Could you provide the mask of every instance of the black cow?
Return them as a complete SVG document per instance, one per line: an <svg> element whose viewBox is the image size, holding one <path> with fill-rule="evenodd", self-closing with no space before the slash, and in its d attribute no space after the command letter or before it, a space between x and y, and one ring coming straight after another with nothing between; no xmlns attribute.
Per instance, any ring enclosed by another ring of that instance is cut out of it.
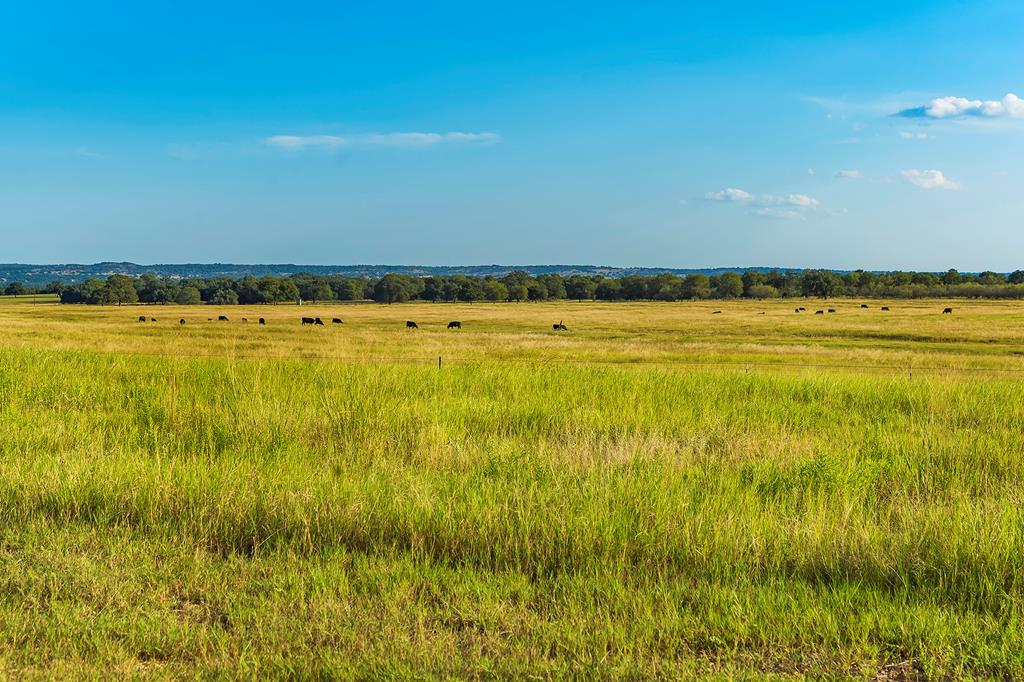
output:
<svg viewBox="0 0 1024 682"><path fill-rule="evenodd" d="M459 321L452 321L448 323L447 328L450 329L461 329L461 322Z"/></svg>
<svg viewBox="0 0 1024 682"><path fill-rule="evenodd" d="M949 307L947 307L942 311L944 315L945 314L952 314L953 312L953 308Z"/></svg>
<svg viewBox="0 0 1024 682"><path fill-rule="evenodd" d="M261 325L265 325L266 323L265 318L260 317L258 320L258 324Z"/></svg>
<svg viewBox="0 0 1024 682"><path fill-rule="evenodd" d="M882 306L881 309L881 311L888 311L891 309L887 306Z"/></svg>
<svg viewBox="0 0 1024 682"><path fill-rule="evenodd" d="M818 310L813 314L818 315L824 314L825 311L823 310Z"/></svg>
<svg viewBox="0 0 1024 682"><path fill-rule="evenodd" d="M837 311L834 309L829 308L828 311L828 313L834 313Z"/></svg>
<svg viewBox="0 0 1024 682"><path fill-rule="evenodd" d="M179 325L183 327L186 323L185 319L180 319L179 321Z"/></svg>
<svg viewBox="0 0 1024 682"><path fill-rule="evenodd" d="M332 318L332 324L343 324L343 320L340 318Z"/></svg>
<svg viewBox="0 0 1024 682"><path fill-rule="evenodd" d="M568 331L566 325L564 325L563 321L558 322L560 323L554 324L552 325L554 331Z"/></svg>
<svg viewBox="0 0 1024 682"><path fill-rule="evenodd" d="M156 318L150 318L151 323L152 322L156 322L157 321Z"/></svg>
<svg viewBox="0 0 1024 682"><path fill-rule="evenodd" d="M406 328L409 329L418 329L418 325L413 321L406 321Z"/></svg>
<svg viewBox="0 0 1024 682"><path fill-rule="evenodd" d="M315 318L309 317L302 317L301 322L303 326L308 325L314 325L315 323Z"/></svg>
<svg viewBox="0 0 1024 682"><path fill-rule="evenodd" d="M229 319L228 317L224 315L220 315L219 317L218 315L218 321L229 321Z"/></svg>
<svg viewBox="0 0 1024 682"><path fill-rule="evenodd" d="M139 316L138 321L138 322L143 323L147 321L147 320L146 316Z"/></svg>
<svg viewBox="0 0 1024 682"><path fill-rule="evenodd" d="M793 310L797 313L801 312L801 308L796 308Z"/></svg>
<svg viewBox="0 0 1024 682"><path fill-rule="evenodd" d="M799 311L804 312L802 311L806 311L806 309L805 307L801 307L800 306Z"/></svg>
<svg viewBox="0 0 1024 682"><path fill-rule="evenodd" d="M723 312L720 310L716 310L715 312L714 310L712 314L720 314Z"/></svg>
<svg viewBox="0 0 1024 682"><path fill-rule="evenodd" d="M861 304L860 307L860 308L865 309L869 308L869 306L865 304Z"/></svg>
<svg viewBox="0 0 1024 682"><path fill-rule="evenodd" d="M317 316L314 320L314 324L320 326L324 326L324 322L318 317Z"/></svg>

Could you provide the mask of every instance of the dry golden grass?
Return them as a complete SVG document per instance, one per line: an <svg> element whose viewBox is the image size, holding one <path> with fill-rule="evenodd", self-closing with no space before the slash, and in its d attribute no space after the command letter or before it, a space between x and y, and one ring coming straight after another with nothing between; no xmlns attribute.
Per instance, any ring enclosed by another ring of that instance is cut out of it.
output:
<svg viewBox="0 0 1024 682"><path fill-rule="evenodd" d="M869 309L860 309L861 301L843 299L827 302L813 300L676 303L632 303L414 304L387 306L370 304L285 306L135 306L107 307L0 304L0 343L5 346L184 356L435 362L439 354L448 362L483 361L629 363L718 363L757 366L767 363L858 368L956 370L975 368L1013 372L1024 368L1024 304L986 301L868 301ZM327 328L300 327L300 316L321 316ZM555 334L550 325L563 319L571 331ZM463 321L462 331L446 330L449 320ZM405 320L416 320L420 330L406 330ZM836 314L814 315L814 310L836 308ZM158 322L137 323L138 316L156 317ZM956 308L953 315L940 314L947 304ZM344 318L344 325L331 325L333 316ZM230 323L216 322L219 315L228 315ZM264 328L255 323L260 316L268 321ZM796 306L807 307L807 313L794 313Z"/></svg>

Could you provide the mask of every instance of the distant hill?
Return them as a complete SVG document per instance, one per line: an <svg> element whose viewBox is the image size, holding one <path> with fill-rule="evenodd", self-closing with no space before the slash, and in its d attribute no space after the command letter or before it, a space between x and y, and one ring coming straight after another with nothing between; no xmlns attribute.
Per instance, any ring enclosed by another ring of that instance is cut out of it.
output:
<svg viewBox="0 0 1024 682"><path fill-rule="evenodd" d="M123 274L135 276L150 274L178 279L256 276L287 276L299 273L353 277L378 277L391 273L419 276L448 275L503 276L515 270L523 270L534 276L547 273L597 275L616 278L631 275L652 275L666 273L681 275L696 273L713 275L728 271L740 272L750 270L766 272L772 270L801 271L791 268L749 267L728 267L697 269L639 268L585 265L487 265L453 266L353 265L235 264L164 264L142 265L126 262L104 262L93 264L58 264L54 265L22 264L0 264L0 283L19 281L36 287L58 279L65 283L76 283L92 278L105 278L112 274Z"/></svg>

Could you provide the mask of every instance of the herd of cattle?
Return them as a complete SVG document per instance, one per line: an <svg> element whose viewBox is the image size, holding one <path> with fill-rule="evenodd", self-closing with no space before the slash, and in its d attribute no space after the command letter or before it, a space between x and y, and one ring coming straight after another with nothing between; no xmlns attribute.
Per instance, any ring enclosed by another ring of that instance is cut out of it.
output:
<svg viewBox="0 0 1024 682"><path fill-rule="evenodd" d="M945 307L942 312L944 314L953 314L953 307ZM798 307L793 310L797 313L806 312L806 307ZM825 314L827 310L816 310L814 315ZM880 311L890 311L890 306L881 306ZM828 308L827 313L837 313L836 309L832 308ZM859 308L866 309L870 307L866 304L861 304Z"/></svg>
<svg viewBox="0 0 1024 682"><path fill-rule="evenodd" d="M318 317L301 317L301 326L326 326L322 318ZM452 321L447 324L447 329L461 329L462 325L461 321ZM142 323L149 322L157 322L156 317L148 317L143 315L138 317L138 322ZM555 331L568 331L568 328L560 321L559 323L552 325ZM405 322L406 329L419 329L418 324L414 321L409 320ZM343 324L343 319L335 317L331 319L331 324ZM221 322L229 322L229 317L225 315L221 315L216 319ZM266 318L260 317L257 322L260 325L266 325ZM187 321L183 318L178 321L180 326L184 326ZM249 322L248 318L244 317L240 320L244 323ZM206 320L211 322L215 319L211 317Z"/></svg>
<svg viewBox="0 0 1024 682"><path fill-rule="evenodd" d="M301 317L301 326L325 326L325 322L319 317ZM552 325L553 332L568 331L568 327L561 321ZM452 321L447 324L447 329L462 329L462 321ZM820 315L838 312L833 308L815 310L814 315ZM139 323L152 322L157 322L157 318L144 316L138 318ZM406 329L419 329L418 324L414 321L409 320L405 322ZM343 319L335 317L331 319L331 324L343 324ZM941 313L945 314L953 314L953 307L945 307ZM228 322L229 318L225 315L219 315L217 321ZM805 307L795 307L794 312L799 313L808 311ZM257 321L258 325L266 325L266 319L260 316ZM891 311L889 306L881 306L880 311ZM187 321L183 318L179 320L179 326L184 326ZM859 308L866 309L870 307L866 304L861 304ZM241 322L248 323L248 318L242 317ZM711 314L721 314L722 310L716 310ZM764 311L758 314L765 315ZM213 321L212 317L207 321Z"/></svg>

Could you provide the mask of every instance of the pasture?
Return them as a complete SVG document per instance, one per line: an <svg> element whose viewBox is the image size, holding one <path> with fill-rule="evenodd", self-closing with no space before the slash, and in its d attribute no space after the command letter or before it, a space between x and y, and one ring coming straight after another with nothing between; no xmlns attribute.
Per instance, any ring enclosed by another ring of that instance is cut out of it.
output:
<svg viewBox="0 0 1024 682"><path fill-rule="evenodd" d="M803 301L603 304L599 303L95 307L1 301L0 307L0 672L7 676L581 677L798 676L866 679L1024 676L1024 304L977 301ZM302 326L302 316L321 317L325 326Z"/></svg>

